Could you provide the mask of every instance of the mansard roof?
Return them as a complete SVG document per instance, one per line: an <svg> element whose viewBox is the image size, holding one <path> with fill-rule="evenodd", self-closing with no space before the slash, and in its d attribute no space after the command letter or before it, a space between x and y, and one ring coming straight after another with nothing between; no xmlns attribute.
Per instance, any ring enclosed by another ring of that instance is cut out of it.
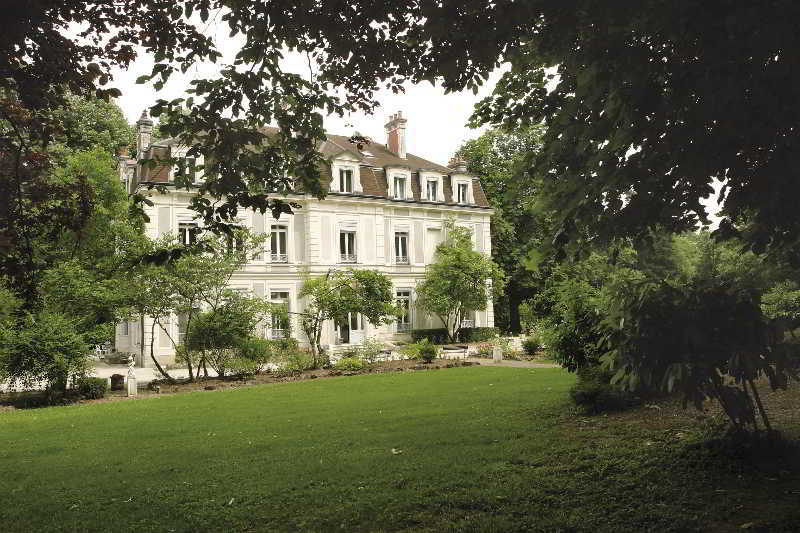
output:
<svg viewBox="0 0 800 533"><path fill-rule="evenodd" d="M361 149L346 136L327 134L326 140L321 143L318 149L321 154L331 160L346 153L359 158L360 176L363 195L390 199L389 185L386 173L389 168L404 168L411 171L411 187L413 198L405 201L428 202L422 198L423 186L420 179L421 172L431 172L443 175L442 186L446 204L454 204L451 175L460 173L453 169L430 161L410 153L403 159L389 151L385 145L374 141L363 144ZM168 138L153 141L148 151L148 157L167 158L170 147L178 144L177 139ZM168 182L169 170L165 165L158 165L152 169L145 168L144 172L148 177L144 181ZM474 206L483 207L491 207L478 178L472 178ZM332 177L330 165L322 169L322 187L329 188ZM279 128L267 127L264 132L269 135L277 132Z"/></svg>

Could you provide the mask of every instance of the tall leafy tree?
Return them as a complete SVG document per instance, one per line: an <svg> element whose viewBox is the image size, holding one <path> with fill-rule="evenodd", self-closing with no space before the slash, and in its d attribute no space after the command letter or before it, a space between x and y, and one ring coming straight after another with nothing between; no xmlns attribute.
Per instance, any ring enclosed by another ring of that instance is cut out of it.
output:
<svg viewBox="0 0 800 533"><path fill-rule="evenodd" d="M459 149L456 155L465 161L470 172L481 177L481 184L494 211L491 221L492 259L503 269L507 282L506 290L495 298L494 305L495 324L503 330L517 333L521 331L519 305L530 296L540 283L541 271L528 268L537 259L542 243L548 239L547 217L535 210L537 186L542 181L528 174L525 163L528 155L540 151L543 128L536 126L507 132L500 129L490 129L476 139L465 142Z"/></svg>
<svg viewBox="0 0 800 533"><path fill-rule="evenodd" d="M446 327L449 339L455 342L461 329L462 320L471 312L485 310L491 297L502 294L505 283L504 273L489 257L473 249L471 232L465 228L456 226L451 220L445 224L447 239L436 248L433 264L428 265L424 280L417 285L416 291L418 296L417 305L422 309L438 317Z"/></svg>
<svg viewBox="0 0 800 533"><path fill-rule="evenodd" d="M315 367L323 366L329 363L329 356L321 346L321 336L325 322L332 320L346 323L349 314L361 314L372 324L377 325L388 323L396 317L398 311L394 305L391 280L384 274L376 270L362 269L350 269L346 270L330 270L324 275L307 279L302 286L299 296L305 299L305 308L300 314L302 328L309 342Z"/></svg>

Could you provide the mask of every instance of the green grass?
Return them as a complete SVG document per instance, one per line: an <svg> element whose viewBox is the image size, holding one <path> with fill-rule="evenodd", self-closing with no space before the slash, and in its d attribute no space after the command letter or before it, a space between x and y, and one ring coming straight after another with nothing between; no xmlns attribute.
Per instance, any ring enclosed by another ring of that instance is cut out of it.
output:
<svg viewBox="0 0 800 533"><path fill-rule="evenodd" d="M358 376L86 405L0 413L0 531L482 531L734 531L740 523L757 522L751 530L785 531L800 518L789 487L799 487L796 471L764 474L700 449L690 451L674 431L697 434L688 417L626 414L587 419L569 413L566 392L575 378L559 369L475 368ZM765 505L772 511L769 521L760 516Z"/></svg>

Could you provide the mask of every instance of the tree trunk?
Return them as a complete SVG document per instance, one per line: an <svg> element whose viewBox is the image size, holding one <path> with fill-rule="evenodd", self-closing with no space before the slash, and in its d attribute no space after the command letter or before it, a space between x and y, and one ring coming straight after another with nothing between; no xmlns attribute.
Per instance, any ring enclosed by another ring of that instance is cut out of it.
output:
<svg viewBox="0 0 800 533"><path fill-rule="evenodd" d="M754 384L753 380L748 380L754 396L758 409L763 421L767 431L771 432L772 428L763 405L761 400L760 395Z"/></svg>
<svg viewBox="0 0 800 533"><path fill-rule="evenodd" d="M507 294L509 323L508 326L509 331L514 335L519 335L522 331L519 309L522 299L518 282L512 278L509 283Z"/></svg>
<svg viewBox="0 0 800 533"><path fill-rule="evenodd" d="M154 355L154 332L156 321L154 321L151 325L150 353L150 357L157 369L163 377L171 382L174 382L174 380L161 366L157 360ZM144 335L142 332L142 338Z"/></svg>

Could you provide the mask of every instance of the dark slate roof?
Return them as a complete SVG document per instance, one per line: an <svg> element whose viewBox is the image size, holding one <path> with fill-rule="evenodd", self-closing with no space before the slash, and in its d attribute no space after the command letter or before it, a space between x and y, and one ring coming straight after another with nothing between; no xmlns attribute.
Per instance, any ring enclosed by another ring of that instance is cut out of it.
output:
<svg viewBox="0 0 800 533"><path fill-rule="evenodd" d="M389 198L388 184L385 169L393 166L411 169L411 188L414 201L422 201L422 187L420 181L420 171L429 171L444 174L443 183L443 191L446 205L454 203L451 176L454 170L409 153L404 160L388 150L385 145L374 141L363 145L361 150L345 136L328 134L326 141L322 142L318 150L326 157L331 159L345 152L349 152L360 157L360 176L364 195ZM168 157L169 148L178 142L173 137L152 142L149 152L157 157ZM159 166L153 169L144 169L145 177L142 181L152 181L167 182L168 167ZM476 206L489 208L489 203L478 178L473 178L473 194ZM329 189L332 177L329 167L322 169L322 186ZM278 132L279 128L267 127L263 131L268 135Z"/></svg>

